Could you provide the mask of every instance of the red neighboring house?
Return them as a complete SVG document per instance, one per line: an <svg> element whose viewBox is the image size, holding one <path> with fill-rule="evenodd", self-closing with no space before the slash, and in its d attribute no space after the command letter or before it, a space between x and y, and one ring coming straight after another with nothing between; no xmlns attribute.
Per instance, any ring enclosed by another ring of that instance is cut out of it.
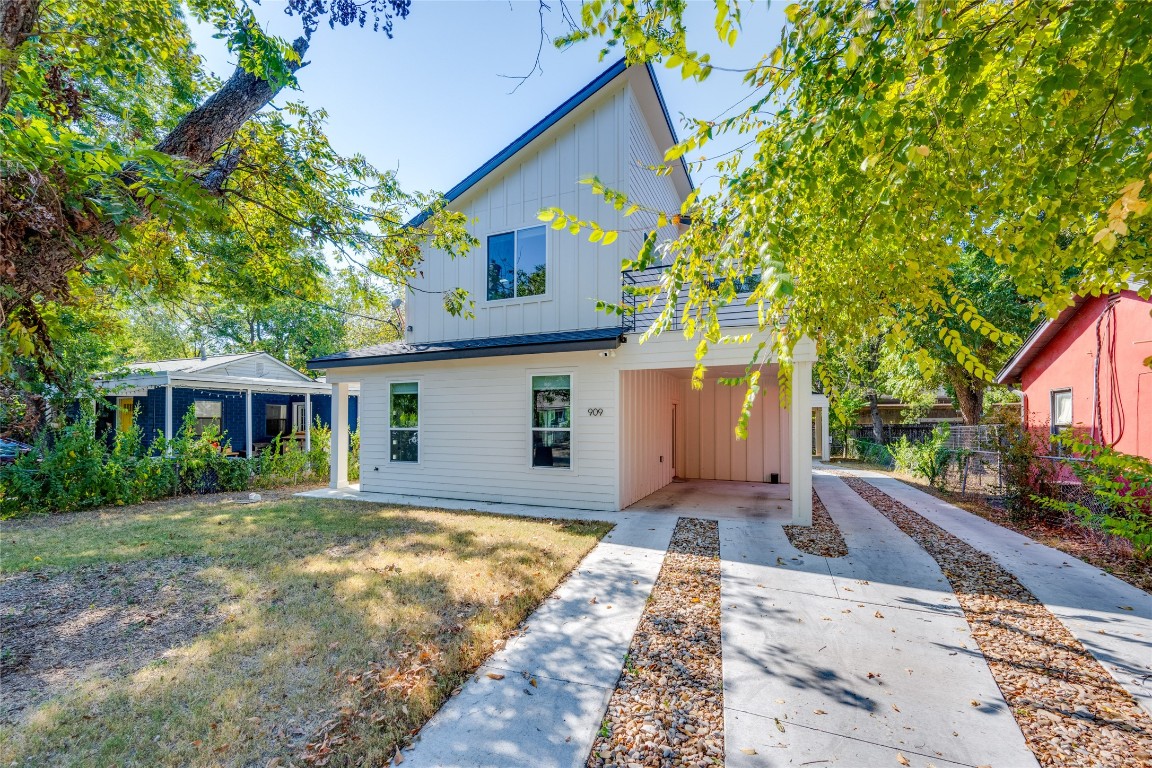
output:
<svg viewBox="0 0 1152 768"><path fill-rule="evenodd" d="M1056 318L1038 326L997 377L997 383L1020 387L1023 391L1023 411L1031 423L1048 423L1053 433L1075 425L1119 451L1152 459L1152 370L1142 362L1152 356L1152 300L1141 298L1136 291L1126 290L1118 294L1079 298Z"/></svg>

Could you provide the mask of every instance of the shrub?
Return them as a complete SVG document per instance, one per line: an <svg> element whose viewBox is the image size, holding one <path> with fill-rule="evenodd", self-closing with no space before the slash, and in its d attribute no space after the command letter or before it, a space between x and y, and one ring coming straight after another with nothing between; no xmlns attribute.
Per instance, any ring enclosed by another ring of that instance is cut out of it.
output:
<svg viewBox="0 0 1152 768"><path fill-rule="evenodd" d="M882 444L849 436L846 446L846 452L849 458L857 459L866 462L890 468L893 464L892 454L888 447Z"/></svg>
<svg viewBox="0 0 1152 768"><path fill-rule="evenodd" d="M934 428L930 438L914 443L903 436L889 447L896 469L927 480L931 486L938 487L946 474L952 453L947 447L950 430L947 424L942 424Z"/></svg>
<svg viewBox="0 0 1152 768"><path fill-rule="evenodd" d="M331 436L331 429L324 426L317 416L311 429L311 447L307 455L308 464L313 477L318 479L330 477L330 463L329 456Z"/></svg>
<svg viewBox="0 0 1152 768"><path fill-rule="evenodd" d="M1096 510L1077 499L1037 497L1036 502L1047 509L1073 513L1087 526L1122 538L1131 543L1135 557L1142 559L1152 559L1152 462L1143 458L1121 453L1086 436L1072 432L1065 432L1052 439L1070 459L1065 462L1095 502Z"/></svg>
<svg viewBox="0 0 1152 768"><path fill-rule="evenodd" d="M1045 515L1047 511L1036 499L1054 497L1057 477L1057 465L1045 457L1049 451L1050 438L1046 426L1023 424L1008 425L997 431L995 449L999 455L1005 504L1010 516L1016 520Z"/></svg>
<svg viewBox="0 0 1152 768"><path fill-rule="evenodd" d="M360 474L360 434L358 429L350 432L350 445L348 459L348 479L351 481L359 480Z"/></svg>

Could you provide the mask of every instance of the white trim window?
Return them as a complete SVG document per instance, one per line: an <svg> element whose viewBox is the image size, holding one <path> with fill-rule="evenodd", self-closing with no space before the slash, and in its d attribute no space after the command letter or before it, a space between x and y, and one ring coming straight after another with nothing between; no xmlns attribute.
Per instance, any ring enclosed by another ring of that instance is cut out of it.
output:
<svg viewBox="0 0 1152 768"><path fill-rule="evenodd" d="M486 263L487 285L487 300L491 301L543 295L546 291L547 266L546 252L547 230L545 226L535 226L489 236L487 240L487 259Z"/></svg>
<svg viewBox="0 0 1152 768"><path fill-rule="evenodd" d="M390 462L419 463L419 382L394 382L389 385Z"/></svg>
<svg viewBox="0 0 1152 768"><path fill-rule="evenodd" d="M222 429L222 403L217 400L194 400L193 404L194 414L194 434L200 437L209 425L214 425L218 434Z"/></svg>
<svg viewBox="0 0 1152 768"><path fill-rule="evenodd" d="M531 375L531 454L533 467L545 467L568 468L572 467L571 375L565 374Z"/></svg>
<svg viewBox="0 0 1152 768"><path fill-rule="evenodd" d="M1057 435L1071 427L1073 415L1072 388L1052 390L1050 394L1050 422L1051 434Z"/></svg>

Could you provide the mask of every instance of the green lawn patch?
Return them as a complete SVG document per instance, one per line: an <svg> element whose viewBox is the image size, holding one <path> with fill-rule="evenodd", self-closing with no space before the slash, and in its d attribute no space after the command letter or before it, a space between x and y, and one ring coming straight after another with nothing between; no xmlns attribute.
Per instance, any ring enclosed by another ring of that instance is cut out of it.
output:
<svg viewBox="0 0 1152 768"><path fill-rule="evenodd" d="M353 502L294 498L250 504L192 500L4 523L0 586L3 609L4 724L0 725L0 763L26 765L247 765L329 758L329 765L378 764L389 758L609 530L607 523L540 520L393 507Z"/></svg>

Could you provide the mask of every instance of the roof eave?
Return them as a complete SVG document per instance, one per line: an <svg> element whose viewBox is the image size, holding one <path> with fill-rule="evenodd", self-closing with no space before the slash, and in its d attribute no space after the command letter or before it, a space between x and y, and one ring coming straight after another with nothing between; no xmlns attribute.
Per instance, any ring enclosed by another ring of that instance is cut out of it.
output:
<svg viewBox="0 0 1152 768"><path fill-rule="evenodd" d="M574 111L582 104L628 69L627 60L622 58L616 62L551 112L444 194L443 199L448 203L455 201L504 163ZM677 134L657 79L655 71L650 63L645 63L646 69L656 94L658 101L674 143L677 143ZM419 227L431 217L431 211L425 209L408 221L407 227ZM683 155L679 161L690 190L695 187L686 161Z"/></svg>
<svg viewBox="0 0 1152 768"><path fill-rule="evenodd" d="M350 358L321 358L309 360L307 364L310 370L326 370L335 368L358 367L419 362L428 362L519 355L618 349L622 342L622 335L610 338L576 340L443 350L392 355L379 355Z"/></svg>

